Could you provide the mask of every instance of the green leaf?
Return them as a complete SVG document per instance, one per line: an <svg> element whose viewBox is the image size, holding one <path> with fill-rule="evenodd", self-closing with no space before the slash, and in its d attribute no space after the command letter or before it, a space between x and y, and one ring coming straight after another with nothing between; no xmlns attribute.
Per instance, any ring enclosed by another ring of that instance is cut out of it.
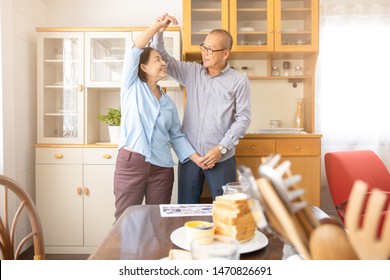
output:
<svg viewBox="0 0 390 280"><path fill-rule="evenodd" d="M118 126L120 125L121 117L121 108L119 107L117 108L108 108L107 114L103 115L104 114L98 114L98 116L97 116L100 121L104 122L110 126Z"/></svg>

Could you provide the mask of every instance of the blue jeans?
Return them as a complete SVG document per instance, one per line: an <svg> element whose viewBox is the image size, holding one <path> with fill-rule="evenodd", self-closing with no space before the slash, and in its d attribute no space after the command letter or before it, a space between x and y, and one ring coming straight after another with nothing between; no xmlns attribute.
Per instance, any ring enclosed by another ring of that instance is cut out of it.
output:
<svg viewBox="0 0 390 280"><path fill-rule="evenodd" d="M236 160L234 156L224 161L216 164L213 169L204 170L197 166L194 162L190 161L183 164L179 162L178 171L178 204L190 204L199 203L201 194L202 194L204 181L206 178L213 201L215 197L223 194L222 186L229 182L233 182L236 181Z"/></svg>

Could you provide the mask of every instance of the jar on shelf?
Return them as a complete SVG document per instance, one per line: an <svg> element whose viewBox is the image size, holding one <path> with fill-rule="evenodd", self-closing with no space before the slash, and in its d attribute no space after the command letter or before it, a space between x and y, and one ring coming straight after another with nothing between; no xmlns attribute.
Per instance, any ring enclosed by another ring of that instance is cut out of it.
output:
<svg viewBox="0 0 390 280"><path fill-rule="evenodd" d="M302 76L303 74L303 68L300 66L296 66L294 70L294 75L297 76Z"/></svg>
<svg viewBox="0 0 390 280"><path fill-rule="evenodd" d="M284 61L283 64L283 76L290 76L290 71L291 63L288 61Z"/></svg>
<svg viewBox="0 0 390 280"><path fill-rule="evenodd" d="M271 128L279 128L281 124L281 121L279 120L270 120L270 121L269 123Z"/></svg>
<svg viewBox="0 0 390 280"><path fill-rule="evenodd" d="M272 67L271 76L280 76L280 72L278 67L274 66Z"/></svg>
<svg viewBox="0 0 390 280"><path fill-rule="evenodd" d="M296 101L296 110L294 118L294 127L297 128L301 128L305 129L305 120L304 105L303 98L297 98Z"/></svg>
<svg viewBox="0 0 390 280"><path fill-rule="evenodd" d="M247 75L248 67L247 66L243 66L242 68L241 66L241 73L245 75L246 77Z"/></svg>

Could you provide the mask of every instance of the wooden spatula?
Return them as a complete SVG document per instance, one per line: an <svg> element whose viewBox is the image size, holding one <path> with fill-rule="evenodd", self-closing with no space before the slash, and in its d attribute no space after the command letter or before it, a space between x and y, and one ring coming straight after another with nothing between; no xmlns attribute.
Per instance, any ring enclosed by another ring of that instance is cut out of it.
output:
<svg viewBox="0 0 390 280"><path fill-rule="evenodd" d="M322 220L320 225L314 229L311 235L310 240L310 251L312 259L319 260L357 260L358 258L351 245L348 239L347 234L343 227L333 219L329 218L328 219Z"/></svg>
<svg viewBox="0 0 390 280"><path fill-rule="evenodd" d="M360 217L364 207L364 202L368 187L367 184L359 180L355 182L349 198L348 206L345 217L345 224L348 231L348 238L357 255L361 259L388 259L390 256L390 215L387 215L384 222L380 238L377 237L377 230L379 225L381 213L386 199L386 195L380 191L374 189L368 199L367 205L362 226L360 226ZM388 211L390 211L390 204L388 207Z"/></svg>

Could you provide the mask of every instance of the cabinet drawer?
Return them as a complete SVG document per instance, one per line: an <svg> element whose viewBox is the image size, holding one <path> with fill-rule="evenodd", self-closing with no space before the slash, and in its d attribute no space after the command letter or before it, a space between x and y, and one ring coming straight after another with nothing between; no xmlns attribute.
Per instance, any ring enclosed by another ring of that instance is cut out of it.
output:
<svg viewBox="0 0 390 280"><path fill-rule="evenodd" d="M277 154L286 155L317 155L319 156L321 152L321 144L319 139L280 139L276 140L276 152Z"/></svg>
<svg viewBox="0 0 390 280"><path fill-rule="evenodd" d="M39 164L82 164L82 149L80 148L36 148L36 163Z"/></svg>
<svg viewBox="0 0 390 280"><path fill-rule="evenodd" d="M251 139L241 139L239 143L236 148L236 155L239 156L267 156L275 153L275 140Z"/></svg>
<svg viewBox="0 0 390 280"><path fill-rule="evenodd" d="M84 160L84 164L114 164L116 163L117 153L118 153L117 148L84 148L83 150Z"/></svg>

